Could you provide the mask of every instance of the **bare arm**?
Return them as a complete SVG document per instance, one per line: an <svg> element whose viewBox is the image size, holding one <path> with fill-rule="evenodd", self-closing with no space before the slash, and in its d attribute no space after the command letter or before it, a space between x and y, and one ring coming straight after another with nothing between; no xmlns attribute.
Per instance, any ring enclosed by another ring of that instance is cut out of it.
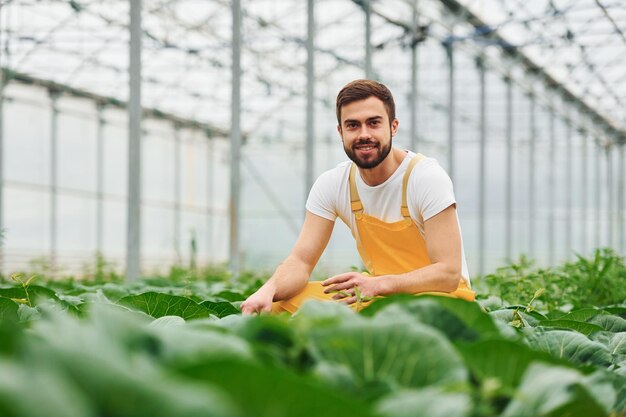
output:
<svg viewBox="0 0 626 417"><path fill-rule="evenodd" d="M256 292L243 303L241 309L244 314L248 314L256 312L271 311L271 302L287 299L295 295L304 288L314 267L317 263L328 243L334 226L334 222L311 213L307 211L304 223L297 241L289 256L279 265L270 279Z"/></svg>
<svg viewBox="0 0 626 417"><path fill-rule="evenodd" d="M373 277L365 277L356 272L349 272L335 276L324 281L322 285L329 286L325 292L341 291L344 293L333 296L337 299L346 298L345 303L352 303L356 301L354 294L354 287L358 286L361 293L366 297L404 293L415 294L415 293L435 291L440 292L451 292L457 289L461 278L462 261L461 256L461 240L455 206L451 205L425 222L425 236L427 251L432 264L403 274Z"/></svg>

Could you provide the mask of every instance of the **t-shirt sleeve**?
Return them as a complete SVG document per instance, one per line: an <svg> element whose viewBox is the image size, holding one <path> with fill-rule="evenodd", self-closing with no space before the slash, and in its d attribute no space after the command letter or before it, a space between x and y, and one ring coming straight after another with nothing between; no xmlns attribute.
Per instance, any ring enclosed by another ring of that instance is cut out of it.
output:
<svg viewBox="0 0 626 417"><path fill-rule="evenodd" d="M439 213L450 206L456 203L451 179L442 167L435 161L422 161L430 166L424 166L422 170L412 174L420 174L412 177L413 190L415 193L419 212L425 221Z"/></svg>
<svg viewBox="0 0 626 417"><path fill-rule="evenodd" d="M335 177L333 170L324 173L316 180L310 191L306 204L306 210L314 214L331 221L335 221L337 217L337 211L336 207L337 199L337 191L338 183Z"/></svg>

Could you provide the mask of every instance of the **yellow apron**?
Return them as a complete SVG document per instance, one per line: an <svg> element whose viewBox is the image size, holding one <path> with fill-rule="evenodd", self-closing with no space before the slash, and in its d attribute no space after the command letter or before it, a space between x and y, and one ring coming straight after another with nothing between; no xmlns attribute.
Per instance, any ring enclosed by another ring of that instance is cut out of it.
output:
<svg viewBox="0 0 626 417"><path fill-rule="evenodd" d="M370 275L375 276L406 273L426 266L432 263L427 254L426 244L417 227L411 218L407 203L407 187L410 174L415 165L425 157L418 153L410 162L403 177L401 213L404 219L396 222L388 223L363 213L363 207L357 190L355 178L356 172L356 165L352 164L349 177L350 188L351 208L354 215L358 232L357 249ZM275 302L272 307L274 312L295 312L305 300L313 299L325 301L332 300L333 294L325 294L321 281L312 281L297 295L287 300ZM475 300L475 292L471 290L465 279L461 279L459 286L455 291L450 293L440 292L424 292L415 295L429 294L459 298L471 301ZM360 306L355 303L351 306L356 309L367 304L363 302Z"/></svg>

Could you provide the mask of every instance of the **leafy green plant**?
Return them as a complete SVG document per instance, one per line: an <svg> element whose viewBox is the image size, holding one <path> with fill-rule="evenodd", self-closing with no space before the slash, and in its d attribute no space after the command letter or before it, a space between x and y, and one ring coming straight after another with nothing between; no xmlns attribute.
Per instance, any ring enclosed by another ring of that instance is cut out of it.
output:
<svg viewBox="0 0 626 417"><path fill-rule="evenodd" d="M35 275L29 276L31 277L25 280L24 281L22 273L11 274L11 279L20 285L23 290L25 294L25 298L10 298L15 302L28 305L29 307L33 307L31 300L30 295L28 291L29 287L35 278Z"/></svg>

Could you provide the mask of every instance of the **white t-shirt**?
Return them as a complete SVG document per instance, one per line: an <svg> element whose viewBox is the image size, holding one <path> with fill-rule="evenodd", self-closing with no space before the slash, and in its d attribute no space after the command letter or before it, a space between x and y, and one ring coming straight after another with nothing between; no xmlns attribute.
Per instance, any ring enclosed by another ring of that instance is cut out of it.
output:
<svg viewBox="0 0 626 417"><path fill-rule="evenodd" d="M416 165L411 173L407 188L407 202L411 218L424 238L424 222L450 206L456 204L451 179L434 158L425 158ZM348 177L352 161L344 161L334 168L323 173L315 182L309 194L306 205L307 211L334 222L338 216L349 227L354 237L358 240L358 232L354 216L351 211ZM402 199L402 181L409 163L415 154L410 150L396 171L383 183L372 187L365 183L359 174L356 175L356 185L364 209L364 213L388 223L403 220L400 210ZM462 243L462 274L469 283L469 275Z"/></svg>

